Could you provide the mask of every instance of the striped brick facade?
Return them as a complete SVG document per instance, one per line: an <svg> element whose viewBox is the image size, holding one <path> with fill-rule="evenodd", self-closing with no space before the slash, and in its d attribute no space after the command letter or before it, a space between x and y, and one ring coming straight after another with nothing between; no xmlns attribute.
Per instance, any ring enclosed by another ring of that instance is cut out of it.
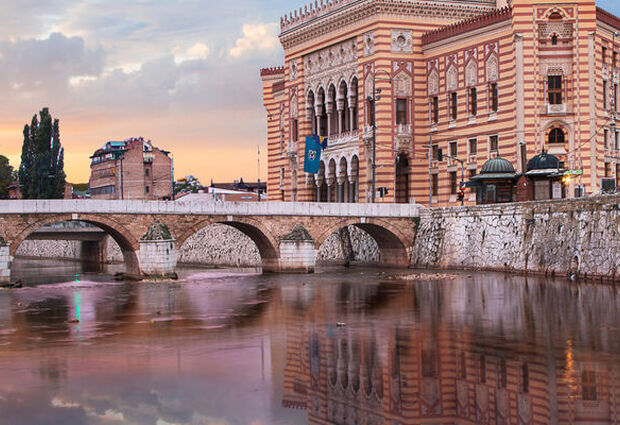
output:
<svg viewBox="0 0 620 425"><path fill-rule="evenodd" d="M377 202L417 202L427 205L432 192L432 206L458 205L455 186L479 173L486 160L500 156L510 161L518 173L524 172L528 160L544 150L557 156L566 170L583 170L583 175L565 183L566 197L573 197L578 186L587 194L598 194L602 177L613 178L620 175L618 144L612 123L618 95L618 64L611 64L618 47L613 32L620 30L620 19L596 7L594 0L570 1L566 0L462 1L446 1L336 0L307 7L282 19L280 37L285 53L285 66L262 70L264 102L268 112L269 200L347 202L369 202L372 197L372 128L370 119L373 79L376 87L376 188L386 187L389 193ZM315 133L330 137L318 175L303 173L305 137ZM438 148L464 162L464 166L452 159L434 160ZM471 204L476 201L473 191L464 199Z"/></svg>

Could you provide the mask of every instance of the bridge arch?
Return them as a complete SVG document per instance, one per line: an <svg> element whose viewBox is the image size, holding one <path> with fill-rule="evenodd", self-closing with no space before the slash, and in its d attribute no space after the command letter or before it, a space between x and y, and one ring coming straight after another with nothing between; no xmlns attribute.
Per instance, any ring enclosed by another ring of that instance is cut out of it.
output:
<svg viewBox="0 0 620 425"><path fill-rule="evenodd" d="M240 231L254 242L260 254L263 272L275 272L279 271L279 245L277 239L272 234L259 220L249 217L235 217L231 220L220 218L209 218L200 221L183 233L177 237L177 246L180 248L187 239L204 228L214 224L223 224L234 228Z"/></svg>
<svg viewBox="0 0 620 425"><path fill-rule="evenodd" d="M47 225L62 222L81 222L93 225L101 229L113 238L120 248L123 256L125 267L125 275L132 277L139 278L141 274L137 252L140 250L138 238L134 236L126 227L106 217L100 216L94 216L82 217L75 219L69 214L65 215L57 215L43 218L32 223L27 226L12 239L9 246L10 255L14 257L20 245L34 232Z"/></svg>
<svg viewBox="0 0 620 425"><path fill-rule="evenodd" d="M325 228L322 232L315 236L315 248L318 250L328 237L343 228L349 226L355 226L367 232L376 242L379 249L380 265L388 267L408 267L410 263L410 255L413 238L409 238L402 230L385 220L379 219L367 219L363 221L354 217L338 221Z"/></svg>

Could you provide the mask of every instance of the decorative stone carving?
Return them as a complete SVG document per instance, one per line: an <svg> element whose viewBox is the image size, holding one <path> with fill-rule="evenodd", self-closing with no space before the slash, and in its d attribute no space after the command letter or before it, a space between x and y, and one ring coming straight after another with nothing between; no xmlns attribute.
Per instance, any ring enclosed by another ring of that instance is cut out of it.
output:
<svg viewBox="0 0 620 425"><path fill-rule="evenodd" d="M298 75L298 61L295 59L290 62L289 67L289 73L290 81L293 82L297 79Z"/></svg>
<svg viewBox="0 0 620 425"><path fill-rule="evenodd" d="M331 83L336 83L343 79L349 83L357 73L357 62L358 58L357 47L357 43L355 39L351 39L312 53L304 57L306 86L310 88L326 87Z"/></svg>
<svg viewBox="0 0 620 425"><path fill-rule="evenodd" d="M567 23L561 22L547 22L539 24L538 30L540 39L548 39L555 35L563 39L571 39L573 36L573 27L572 23L568 22Z"/></svg>
<svg viewBox="0 0 620 425"><path fill-rule="evenodd" d="M519 417L524 424L529 424L532 419L532 409L531 402L530 398L528 394L523 393L519 394L518 401L518 407Z"/></svg>
<svg viewBox="0 0 620 425"><path fill-rule="evenodd" d="M369 32L364 34L363 37L363 48L364 56L369 56L373 55L375 51L374 38L374 33L375 32L371 31Z"/></svg>
<svg viewBox="0 0 620 425"><path fill-rule="evenodd" d="M487 82L494 82L498 80L498 73L499 75L498 66L498 61L497 56L493 55L488 58L488 59L486 63L486 72Z"/></svg>
<svg viewBox="0 0 620 425"><path fill-rule="evenodd" d="M500 416L507 419L510 412L510 401L508 391L505 389L500 389L497 393L497 410Z"/></svg>
<svg viewBox="0 0 620 425"><path fill-rule="evenodd" d="M401 30L393 29L391 38L392 42L392 53L412 53L412 32L409 30Z"/></svg>
<svg viewBox="0 0 620 425"><path fill-rule="evenodd" d="M428 79L428 91L429 95L434 95L438 93L439 87L439 76L437 71L433 70L429 76Z"/></svg>
<svg viewBox="0 0 620 425"><path fill-rule="evenodd" d="M410 97L412 94L412 82L411 77L407 74L402 71L397 74L394 78L393 82L395 95L399 97Z"/></svg>
<svg viewBox="0 0 620 425"><path fill-rule="evenodd" d="M468 383L460 379L457 383L457 392L458 412L466 416L468 412L469 400L469 390Z"/></svg>
<svg viewBox="0 0 620 425"><path fill-rule="evenodd" d="M373 76L372 74L368 74L365 81L365 96L368 97L368 96L372 97L373 95Z"/></svg>
<svg viewBox="0 0 620 425"><path fill-rule="evenodd" d="M439 400L439 384L437 379L433 378L424 378L421 384L420 397L422 402L427 405L427 410L423 408L423 411L426 410L427 414L434 413L436 412L434 408L437 404Z"/></svg>
<svg viewBox="0 0 620 425"><path fill-rule="evenodd" d="M471 86L476 86L478 83L478 69L477 64L475 60L470 60L466 67L465 71L466 77L466 84L468 87Z"/></svg>
<svg viewBox="0 0 620 425"><path fill-rule="evenodd" d="M446 74L446 88L448 92L452 92L457 90L458 86L458 73L457 68L453 65L451 65Z"/></svg>
<svg viewBox="0 0 620 425"><path fill-rule="evenodd" d="M291 98L290 105L290 114L291 118L297 118L298 116L298 100L296 94L295 92Z"/></svg>
<svg viewBox="0 0 620 425"><path fill-rule="evenodd" d="M285 129L286 117L286 113L285 109L284 104L280 104L280 114L279 118L280 122L279 121L280 127L280 129L283 130Z"/></svg>

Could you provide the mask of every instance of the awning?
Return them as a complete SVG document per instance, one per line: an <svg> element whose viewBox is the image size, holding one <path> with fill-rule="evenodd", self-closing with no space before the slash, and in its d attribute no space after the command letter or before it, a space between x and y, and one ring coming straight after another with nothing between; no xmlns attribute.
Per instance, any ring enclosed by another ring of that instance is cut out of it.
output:
<svg viewBox="0 0 620 425"><path fill-rule="evenodd" d="M486 173L484 174L480 174L473 177L472 178L473 181L486 180L501 180L514 179L516 178L516 174L512 173Z"/></svg>
<svg viewBox="0 0 620 425"><path fill-rule="evenodd" d="M467 181L469 182L464 182L462 185L463 188L474 188L479 187L482 185L481 182L475 181Z"/></svg>
<svg viewBox="0 0 620 425"><path fill-rule="evenodd" d="M563 171L559 169L535 169L529 171L524 174L527 176L533 177L542 176L559 176L563 175Z"/></svg>

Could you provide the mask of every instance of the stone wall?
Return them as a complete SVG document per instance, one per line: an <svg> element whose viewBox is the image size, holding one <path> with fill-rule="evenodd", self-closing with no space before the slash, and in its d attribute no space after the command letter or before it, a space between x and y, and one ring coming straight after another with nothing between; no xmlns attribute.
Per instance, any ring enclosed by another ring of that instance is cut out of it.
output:
<svg viewBox="0 0 620 425"><path fill-rule="evenodd" d="M16 252L16 256L27 257L38 257L56 259L66 259L71 260L80 258L81 241L49 240L24 240Z"/></svg>
<svg viewBox="0 0 620 425"><path fill-rule="evenodd" d="M598 277L611 280L620 276L620 237L619 196L583 199L438 209L422 212L412 256L412 266L419 267L502 270L535 272L553 275L576 275L584 277Z"/></svg>

